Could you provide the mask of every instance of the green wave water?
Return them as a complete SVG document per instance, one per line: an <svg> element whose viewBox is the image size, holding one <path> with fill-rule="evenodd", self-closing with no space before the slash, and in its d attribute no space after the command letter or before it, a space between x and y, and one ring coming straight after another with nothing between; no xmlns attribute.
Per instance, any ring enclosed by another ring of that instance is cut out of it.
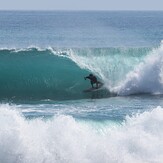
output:
<svg viewBox="0 0 163 163"><path fill-rule="evenodd" d="M48 49L30 48L24 49L0 49L0 72L1 76L0 81L0 99L48 99L57 100L78 99L95 97L100 98L107 97L112 95L112 93L119 95L120 94L126 94L125 92L128 88L125 85L126 80L129 80L127 75L135 71L136 68L140 67L141 64L145 64L146 60L150 54L150 57L154 50L150 48L84 48L64 49L46 48ZM100 81L104 83L105 87L105 91L98 92L97 91L95 95L91 93L83 93L83 90L90 87L89 81L84 81L84 76L88 75L90 72L96 75ZM127 94L143 93L140 89L139 91L129 93ZM161 51L160 57L162 53L161 46L154 51ZM150 62L148 67L152 66ZM133 90L131 85L129 89ZM140 87L137 82L137 86L141 88L141 85ZM161 65L160 67L159 66L161 72ZM140 72L138 75L141 76Z"/></svg>

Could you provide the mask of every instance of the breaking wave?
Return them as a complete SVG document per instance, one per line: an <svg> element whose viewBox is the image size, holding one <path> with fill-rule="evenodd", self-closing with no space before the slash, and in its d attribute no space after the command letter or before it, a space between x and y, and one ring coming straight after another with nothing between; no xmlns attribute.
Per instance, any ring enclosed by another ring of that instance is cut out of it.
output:
<svg viewBox="0 0 163 163"><path fill-rule="evenodd" d="M89 97L101 98L116 95L126 95L146 93L153 94L163 94L163 89L162 85L163 81L163 46L162 43L159 47L154 49L150 48L92 48L57 49L52 47L45 49L41 49L36 47L32 47L24 49L0 49L0 76L1 74L0 83L0 92L1 90L0 99L50 99L57 100L91 98ZM89 81L84 81L84 76L88 75L90 72L96 75L104 84L105 89L103 91L99 91L92 93L83 93L83 90L90 87Z"/></svg>

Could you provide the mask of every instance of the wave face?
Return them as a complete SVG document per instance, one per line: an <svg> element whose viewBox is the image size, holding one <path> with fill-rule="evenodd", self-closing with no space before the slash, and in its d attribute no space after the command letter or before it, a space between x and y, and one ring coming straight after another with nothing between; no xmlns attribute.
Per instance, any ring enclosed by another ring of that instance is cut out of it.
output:
<svg viewBox="0 0 163 163"><path fill-rule="evenodd" d="M50 50L46 49L45 50L41 50L34 48L30 48L22 50L0 50L0 61L1 59L0 68L0 72L1 76L0 83L0 88L1 92L0 97L3 98L21 98L19 99L28 98L45 99L49 98L52 99L56 99L73 98L82 96L81 91L84 84L83 78L87 73L81 69L71 61L67 58L58 56L53 54Z"/></svg>
<svg viewBox="0 0 163 163"><path fill-rule="evenodd" d="M163 45L155 49L149 48L85 48L63 49L48 48L46 49L33 48L19 49L0 49L0 72L1 76L0 81L0 92L1 90L0 99L49 99L58 100L87 98L94 97L107 97L114 94L119 95L126 95L144 93L148 93L153 94L158 93L163 94L163 89L162 85L163 81L163 69L162 65L163 59ZM89 81L84 81L84 76L87 76L90 72L96 75L105 85L105 91L98 91L94 94L90 93L86 94L81 91L90 87Z"/></svg>
<svg viewBox="0 0 163 163"><path fill-rule="evenodd" d="M151 110L131 117L127 117L120 125L113 126L106 122L98 124L98 123L91 124L86 121L76 121L72 116L60 115L56 116L48 120L38 119L29 120L24 118L24 116L17 110L15 106L11 106L7 105L0 105L0 123L1 121L0 130L0 162L7 163L15 162L20 163L24 162L29 163L34 163L71 162L75 163L76 162L81 163L85 162L92 163L97 163L101 162L106 163L110 162L139 163L144 163L153 162L162 163L163 157L163 136L162 132L163 128L163 110L160 106Z"/></svg>

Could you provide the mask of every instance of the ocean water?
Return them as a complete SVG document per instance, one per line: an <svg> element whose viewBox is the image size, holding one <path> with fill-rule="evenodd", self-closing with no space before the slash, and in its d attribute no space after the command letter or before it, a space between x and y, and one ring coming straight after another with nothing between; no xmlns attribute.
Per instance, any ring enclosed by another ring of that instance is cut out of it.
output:
<svg viewBox="0 0 163 163"><path fill-rule="evenodd" d="M0 163L95 163L163 163L163 40L163 11L127 11L0 11L0 128ZM92 92L84 92L82 91L91 87L89 81L83 78L90 73L95 74L104 85L102 89Z"/></svg>

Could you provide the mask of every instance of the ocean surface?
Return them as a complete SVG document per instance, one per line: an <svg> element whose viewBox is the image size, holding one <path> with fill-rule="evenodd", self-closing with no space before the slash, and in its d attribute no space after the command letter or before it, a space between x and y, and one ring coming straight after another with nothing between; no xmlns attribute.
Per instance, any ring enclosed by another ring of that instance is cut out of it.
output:
<svg viewBox="0 0 163 163"><path fill-rule="evenodd" d="M0 11L0 163L163 163L163 40L163 11ZM96 75L100 81L104 84L103 88L92 92L82 92L91 87L89 80L84 80L84 77L91 73Z"/></svg>

